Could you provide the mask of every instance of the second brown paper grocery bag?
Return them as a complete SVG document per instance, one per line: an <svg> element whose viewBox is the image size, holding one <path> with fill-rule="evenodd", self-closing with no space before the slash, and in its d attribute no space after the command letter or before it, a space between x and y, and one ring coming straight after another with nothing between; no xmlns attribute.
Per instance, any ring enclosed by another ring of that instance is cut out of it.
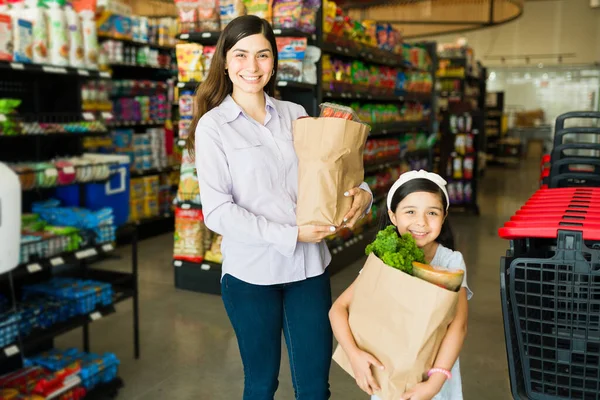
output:
<svg viewBox="0 0 600 400"><path fill-rule="evenodd" d="M372 367L374 376L381 388L377 395L383 400L397 400L406 391L422 380L424 375L432 366L448 326L455 316L458 294L439 287L386 265L372 253L357 280L349 313L349 322L352 333L359 348L370 353L386 367L384 371ZM346 372L353 376L351 365L343 349L338 345L333 358Z"/></svg>
<svg viewBox="0 0 600 400"><path fill-rule="evenodd" d="M293 127L294 145L298 159L298 197L296 213L296 218L298 226L310 224L339 226L343 225L343 218L350 209L352 204L352 198L344 197L344 192L361 184L364 179L363 152L366 140L370 130L368 126L357 122L338 118L303 118L295 121Z"/></svg>

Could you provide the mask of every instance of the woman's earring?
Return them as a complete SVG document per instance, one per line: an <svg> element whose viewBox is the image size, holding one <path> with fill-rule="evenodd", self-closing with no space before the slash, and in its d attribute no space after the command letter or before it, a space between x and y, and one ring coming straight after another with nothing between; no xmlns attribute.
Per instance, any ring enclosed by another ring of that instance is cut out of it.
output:
<svg viewBox="0 0 600 400"><path fill-rule="evenodd" d="M224 75L227 75L227 69L224 70Z"/></svg>
<svg viewBox="0 0 600 400"><path fill-rule="evenodd" d="M275 72L275 70L272 70L272 74L270 75L274 76Z"/></svg>

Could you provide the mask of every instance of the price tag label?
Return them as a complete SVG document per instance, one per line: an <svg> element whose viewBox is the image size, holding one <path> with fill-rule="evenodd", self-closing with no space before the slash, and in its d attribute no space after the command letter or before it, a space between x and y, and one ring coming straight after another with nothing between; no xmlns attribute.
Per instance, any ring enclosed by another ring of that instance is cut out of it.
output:
<svg viewBox="0 0 600 400"><path fill-rule="evenodd" d="M78 259L82 259L91 257L97 255L97 252L95 248L89 248L91 249L82 250L76 253L75 254L76 258Z"/></svg>
<svg viewBox="0 0 600 400"><path fill-rule="evenodd" d="M58 173L57 169L51 168L45 170L45 175L49 177L55 177L59 174Z"/></svg>
<svg viewBox="0 0 600 400"><path fill-rule="evenodd" d="M82 115L84 120L88 121L92 121L95 120L94 115L93 113L89 112L84 112Z"/></svg>
<svg viewBox="0 0 600 400"><path fill-rule="evenodd" d="M109 72L100 72L99 75L102 78L109 78L107 79L111 78L111 76Z"/></svg>
<svg viewBox="0 0 600 400"><path fill-rule="evenodd" d="M275 35L280 35L282 34L282 30L280 29L274 29L273 32Z"/></svg>
<svg viewBox="0 0 600 400"><path fill-rule="evenodd" d="M180 88L181 88L185 87L185 83L184 82L180 82L176 85Z"/></svg>
<svg viewBox="0 0 600 400"><path fill-rule="evenodd" d="M328 97L332 97L332 93L330 92L326 92L326 96Z"/></svg>
<svg viewBox="0 0 600 400"><path fill-rule="evenodd" d="M90 318L92 321L96 321L102 318L103 317L102 314L98 311L97 311L90 314Z"/></svg>
<svg viewBox="0 0 600 400"><path fill-rule="evenodd" d="M191 205L186 203L187 204L182 204L181 207L182 209L186 210L191 208Z"/></svg>
<svg viewBox="0 0 600 400"><path fill-rule="evenodd" d="M6 115L2 114L0 114L0 122L6 122L7 120Z"/></svg>
<svg viewBox="0 0 600 400"><path fill-rule="evenodd" d="M179 139L178 144L181 147L185 147L186 143L186 141L184 140L180 140Z"/></svg>
<svg viewBox="0 0 600 400"><path fill-rule="evenodd" d="M202 264L201 267L201 269L205 271L209 271L211 268L212 267L208 264Z"/></svg>
<svg viewBox="0 0 600 400"><path fill-rule="evenodd" d="M90 75L89 71L80 69L77 70L78 75L83 76L88 76Z"/></svg>
<svg viewBox="0 0 600 400"><path fill-rule="evenodd" d="M109 252L113 250L114 250L114 248L113 244L109 243L108 244L104 244L102 247L102 250L105 252Z"/></svg>
<svg viewBox="0 0 600 400"><path fill-rule="evenodd" d="M278 81L278 86L283 87L287 86L288 84L288 82L286 81Z"/></svg>
<svg viewBox="0 0 600 400"><path fill-rule="evenodd" d="M10 65L12 69L17 70L24 70L24 65L20 63L11 63Z"/></svg>
<svg viewBox="0 0 600 400"><path fill-rule="evenodd" d="M108 120L112 120L113 118L113 114L109 112L102 112L101 114L103 119Z"/></svg>
<svg viewBox="0 0 600 400"><path fill-rule="evenodd" d="M181 34L180 37L181 40L185 40L189 39L189 34L185 33L186 34Z"/></svg>
<svg viewBox="0 0 600 400"><path fill-rule="evenodd" d="M75 173L75 168L72 166L67 166L62 169L65 174L71 174Z"/></svg>
<svg viewBox="0 0 600 400"><path fill-rule="evenodd" d="M41 265L37 263L35 263L27 265L27 269L29 273L35 273L41 271L42 269Z"/></svg>
<svg viewBox="0 0 600 400"><path fill-rule="evenodd" d="M389 130L386 129L382 130L383 135L384 134L387 134L389 132L387 131Z"/></svg>
<svg viewBox="0 0 600 400"><path fill-rule="evenodd" d="M11 357L19 353L20 351L18 347L19 346L14 345L12 346L10 346L4 349L4 354L5 352L6 357Z"/></svg>
<svg viewBox="0 0 600 400"><path fill-rule="evenodd" d="M204 38L210 38L212 37L212 33L208 32L206 32L202 34L201 37Z"/></svg>
<svg viewBox="0 0 600 400"><path fill-rule="evenodd" d="M177 260L175 261L174 262L174 266L179 267L181 267L183 265L182 261Z"/></svg>
<svg viewBox="0 0 600 400"><path fill-rule="evenodd" d="M64 260L60 257L55 257L50 260L50 264L54 267L59 266L64 264Z"/></svg>
<svg viewBox="0 0 600 400"><path fill-rule="evenodd" d="M66 68L45 66L41 68L43 69L42 70L47 73L66 74L67 74L67 72Z"/></svg>
<svg viewBox="0 0 600 400"><path fill-rule="evenodd" d="M362 96L360 94L356 94L356 98L359 99L361 99Z"/></svg>
<svg viewBox="0 0 600 400"><path fill-rule="evenodd" d="M333 249L332 251L333 255L336 255L338 253L337 249Z"/></svg>

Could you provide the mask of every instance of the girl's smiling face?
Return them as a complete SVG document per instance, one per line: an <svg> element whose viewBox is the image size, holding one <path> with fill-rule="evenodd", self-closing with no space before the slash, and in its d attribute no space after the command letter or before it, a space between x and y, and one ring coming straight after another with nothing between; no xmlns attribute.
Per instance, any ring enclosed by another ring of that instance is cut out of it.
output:
<svg viewBox="0 0 600 400"><path fill-rule="evenodd" d="M404 234L408 232L413 236L419 248L424 249L430 245L434 244L440 234L445 217L445 212L440 195L428 192L413 192L406 196L398 205L395 212L388 211L391 221L397 227L399 234Z"/></svg>

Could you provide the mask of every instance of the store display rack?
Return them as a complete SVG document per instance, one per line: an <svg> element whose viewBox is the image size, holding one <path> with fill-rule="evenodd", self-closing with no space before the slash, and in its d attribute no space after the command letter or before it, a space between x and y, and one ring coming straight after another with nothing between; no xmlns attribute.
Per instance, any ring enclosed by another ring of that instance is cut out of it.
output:
<svg viewBox="0 0 600 400"><path fill-rule="evenodd" d="M131 39L119 38L114 37L105 35L97 35L100 42L108 40L117 41L121 42L125 44L137 47L149 47L155 49L166 51L172 51L176 48L173 46L169 46L161 45L156 43L136 41Z"/></svg>
<svg viewBox="0 0 600 400"><path fill-rule="evenodd" d="M491 92L486 94L486 117L485 121L486 137L486 152L488 162L500 163L500 160L495 159L501 156L500 149L500 143L504 136L503 127L504 97L504 92Z"/></svg>
<svg viewBox="0 0 600 400"><path fill-rule="evenodd" d="M0 71L4 71L3 73L10 71L14 72L23 73L48 74L66 75L77 76L83 78L106 79L111 79L111 74L106 71L91 70L82 68L64 67L60 67L37 64L29 64L14 62L0 61Z"/></svg>

